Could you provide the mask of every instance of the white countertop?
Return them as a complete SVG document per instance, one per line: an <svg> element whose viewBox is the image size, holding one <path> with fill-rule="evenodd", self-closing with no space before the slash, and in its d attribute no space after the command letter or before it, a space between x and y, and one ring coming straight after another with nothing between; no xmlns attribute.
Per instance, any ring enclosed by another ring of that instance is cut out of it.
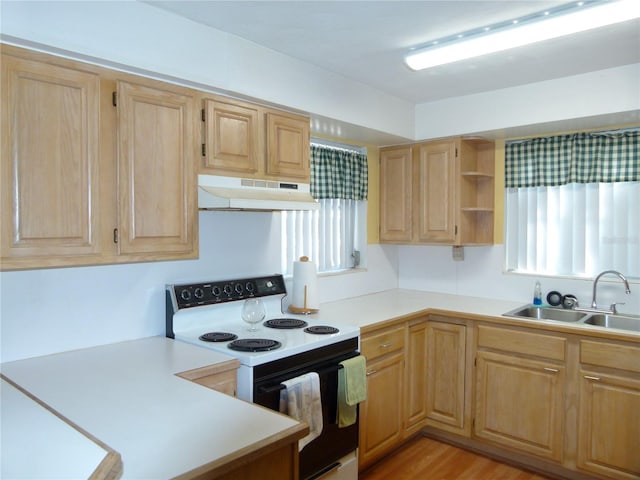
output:
<svg viewBox="0 0 640 480"><path fill-rule="evenodd" d="M16 479L51 479L51 472L59 472L58 478L77 479L88 479L110 452L79 431L63 419L3 379L0 383L1 438L0 471L0 478L7 480ZM51 448L53 444L63 446L65 448Z"/></svg>
<svg viewBox="0 0 640 480"><path fill-rule="evenodd" d="M298 422L290 418L231 397L178 377L174 374L230 360L228 356L161 337L143 339L51 355L2 364L2 374L120 454L123 465L123 479L158 479L174 477L206 464L219 460L240 450L279 435L287 429L299 426ZM51 440L51 449L65 451L67 444ZM33 458L32 462L40 462L40 458Z"/></svg>
<svg viewBox="0 0 640 480"><path fill-rule="evenodd" d="M640 333L570 322L504 317L505 312L524 306L524 302L518 302L404 289L395 289L321 304L318 313L310 316L322 322L354 325L360 327L363 333L386 322L421 313L440 313L455 314L472 318L477 317L494 323L523 326L545 330L640 342Z"/></svg>

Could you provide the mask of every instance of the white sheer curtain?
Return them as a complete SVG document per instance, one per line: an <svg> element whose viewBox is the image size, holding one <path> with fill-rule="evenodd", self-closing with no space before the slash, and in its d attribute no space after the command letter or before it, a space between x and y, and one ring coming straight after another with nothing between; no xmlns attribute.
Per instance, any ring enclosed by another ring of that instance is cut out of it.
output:
<svg viewBox="0 0 640 480"><path fill-rule="evenodd" d="M284 275L292 273L293 261L297 260L302 256L307 256L316 263L319 272L328 272L354 268L354 251L363 252L366 239L365 231L366 227L366 201L362 201L342 199L321 199L320 204L320 209L312 211L292 211L282 212L282 270ZM361 258L361 265L365 259Z"/></svg>
<svg viewBox="0 0 640 480"><path fill-rule="evenodd" d="M583 277L592 277L602 270L615 269L632 278L640 278L640 182L618 182L581 184L576 183L555 187L510 188L506 190L505 216L506 270L514 272Z"/></svg>

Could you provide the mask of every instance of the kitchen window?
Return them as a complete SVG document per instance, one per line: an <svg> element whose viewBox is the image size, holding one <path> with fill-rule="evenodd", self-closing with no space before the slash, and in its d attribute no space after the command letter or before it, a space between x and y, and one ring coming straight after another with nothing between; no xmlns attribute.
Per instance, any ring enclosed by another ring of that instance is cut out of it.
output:
<svg viewBox="0 0 640 480"><path fill-rule="evenodd" d="M368 175L366 149L312 138L311 149L311 195L320 202L320 209L311 211L290 211L282 212L282 270L285 275L293 273L293 262L305 255L315 262L319 273L341 271L365 265L364 253L366 244L367 193Z"/></svg>
<svg viewBox="0 0 640 480"><path fill-rule="evenodd" d="M615 269L632 278L640 278L640 167L640 130L582 133L512 142L507 142L505 152L506 193L505 216L506 271L541 275L591 278L602 270Z"/></svg>

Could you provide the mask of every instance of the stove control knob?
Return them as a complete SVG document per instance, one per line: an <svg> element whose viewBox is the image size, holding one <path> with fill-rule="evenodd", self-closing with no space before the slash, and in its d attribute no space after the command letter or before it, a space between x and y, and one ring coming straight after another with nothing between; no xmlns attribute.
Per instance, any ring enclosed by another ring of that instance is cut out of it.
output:
<svg viewBox="0 0 640 480"><path fill-rule="evenodd" d="M246 291L252 293L254 290L254 286L251 282L247 282L245 287Z"/></svg>
<svg viewBox="0 0 640 480"><path fill-rule="evenodd" d="M240 283L239 283L235 285L235 292L239 294L241 294L243 291L243 285Z"/></svg>
<svg viewBox="0 0 640 480"><path fill-rule="evenodd" d="M213 287L212 288L212 294L217 297L222 293L220 288L219 286L215 286Z"/></svg>
<svg viewBox="0 0 640 480"><path fill-rule="evenodd" d="M196 299L202 299L204 296L204 292L202 288L201 287L197 287L194 291L194 295Z"/></svg>
<svg viewBox="0 0 640 480"><path fill-rule="evenodd" d="M232 294L233 290L232 286L230 284L226 284L225 286L224 284L223 290L225 294L230 295Z"/></svg>
<svg viewBox="0 0 640 480"><path fill-rule="evenodd" d="M182 300L187 301L191 299L191 293L189 290L185 289L180 292L180 296Z"/></svg>
<svg viewBox="0 0 640 480"><path fill-rule="evenodd" d="M266 285L268 288L272 288L274 285L272 281L270 280L269 279L266 283Z"/></svg>

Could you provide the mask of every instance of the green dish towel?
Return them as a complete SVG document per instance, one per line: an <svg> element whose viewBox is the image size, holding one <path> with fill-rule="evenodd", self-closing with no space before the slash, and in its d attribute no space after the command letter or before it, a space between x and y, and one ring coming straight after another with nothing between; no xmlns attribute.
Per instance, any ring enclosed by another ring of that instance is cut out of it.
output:
<svg viewBox="0 0 640 480"><path fill-rule="evenodd" d="M366 382L366 361L364 356L361 355L339 363L341 367L338 371L338 426L341 428L349 426L355 423L357 416L357 404L366 400L367 395Z"/></svg>

